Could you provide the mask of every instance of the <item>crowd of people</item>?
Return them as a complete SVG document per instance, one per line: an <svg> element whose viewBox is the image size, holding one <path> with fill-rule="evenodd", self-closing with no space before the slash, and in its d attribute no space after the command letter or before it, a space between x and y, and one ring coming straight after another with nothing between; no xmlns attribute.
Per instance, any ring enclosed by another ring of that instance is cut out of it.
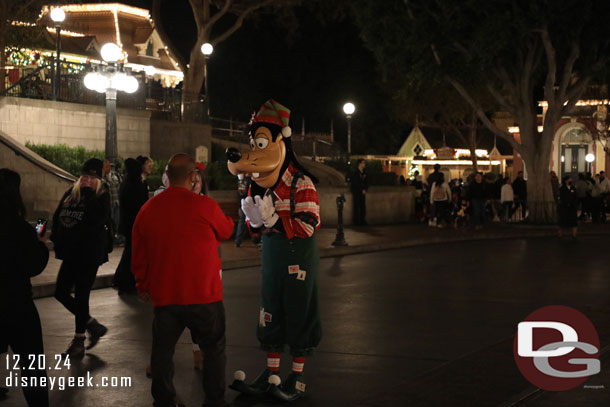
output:
<svg viewBox="0 0 610 407"><path fill-rule="evenodd" d="M405 183L416 188L416 216L419 221L426 222L432 227L459 227L472 224L476 229L481 229L486 222L516 222L525 221L528 216L528 186L522 171L518 171L514 179L493 174L473 173L465 179L457 179L447 180L438 163L425 181L417 170L412 179ZM549 176L552 194L552 202L556 205L558 217L559 232L560 236L563 228L576 228L577 220L598 223L605 222L609 206L610 188L610 181L602 171L594 176L590 173L578 175L576 182L570 176L566 176L560 181L552 170ZM576 229L572 229L572 236L576 236Z"/></svg>
<svg viewBox="0 0 610 407"><path fill-rule="evenodd" d="M119 237L125 247L114 277L114 285L121 295L137 294L143 299L151 301L155 308L152 360L146 371L153 380L153 396L160 406L176 397L171 380L173 372L170 366L175 344L184 327L190 328L193 344L194 366L203 370L206 405L224 405L225 343L219 241L228 239L233 231L233 221L222 213L218 204L206 196L207 188L203 174L205 167L185 154L177 154L170 160L163 177L163 186L155 193L163 199L149 200L149 189L146 179L152 168L152 159L143 156L125 159L123 174L109 162L93 158L84 163L79 177L63 195L53 215L51 237L55 255L61 262L56 283L55 298L74 316L75 334L62 356L75 360L81 359L109 330L91 315L89 297L99 266L108 261L108 257ZM30 278L41 273L47 265L49 254L46 244L48 237L44 229L37 230L26 221L25 207L20 192L21 179L18 173L6 168L0 170L0 216L4 227L0 229L0 248L5 264L0 273L0 353L5 353L10 346L13 353L20 356L20 364L29 361L28 355L44 355L44 348L40 318L32 297ZM28 406L48 407L48 389L42 385L22 387ZM22 376L38 378L47 377L44 368L24 369ZM170 211L182 219L178 223L174 217L163 216ZM6 396L8 389L0 387L0 399ZM175 264L179 259L183 263L179 268ZM204 351L206 355L206 363L201 359Z"/></svg>

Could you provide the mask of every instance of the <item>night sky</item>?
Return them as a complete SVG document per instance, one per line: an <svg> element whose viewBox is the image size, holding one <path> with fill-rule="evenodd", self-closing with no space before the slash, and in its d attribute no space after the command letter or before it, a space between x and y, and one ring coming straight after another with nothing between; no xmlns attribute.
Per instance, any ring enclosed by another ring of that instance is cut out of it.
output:
<svg viewBox="0 0 610 407"><path fill-rule="evenodd" d="M295 133L300 133L302 117L305 118L307 130L329 132L331 118L334 119L335 140L343 144L346 137L346 128L342 105L349 100L356 105L357 110L353 120L352 150L357 153L395 153L406 135L404 128L391 122L387 104L391 102L378 85L379 79L373 57L364 47L348 14L341 18L323 19L316 17L316 9L311 7L294 7L291 19L267 12L247 20L242 27L227 40L216 46L209 63L209 86L212 116L247 121L253 110L257 110L266 99L274 98L292 110L291 125ZM163 5L164 27L177 49L187 57L196 38L195 24L188 0L173 0ZM152 1L142 0L127 0L125 3L151 10ZM219 30L233 22L229 16L216 25Z"/></svg>

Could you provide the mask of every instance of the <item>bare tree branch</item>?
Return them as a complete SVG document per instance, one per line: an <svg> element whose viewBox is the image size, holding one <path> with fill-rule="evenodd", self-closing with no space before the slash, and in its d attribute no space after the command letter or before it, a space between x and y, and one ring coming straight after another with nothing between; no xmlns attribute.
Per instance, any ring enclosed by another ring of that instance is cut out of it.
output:
<svg viewBox="0 0 610 407"><path fill-rule="evenodd" d="M570 85L571 80L573 76L573 71L574 65L578 58L580 53L579 44L575 41L573 41L570 46L570 53L568 58L564 66L562 77L559 87L558 98L561 101L565 100L567 90Z"/></svg>
<svg viewBox="0 0 610 407"><path fill-rule="evenodd" d="M545 52L547 63L547 74L544 89L545 98L547 101L550 107L556 103L554 92L554 87L556 80L556 52L549 35L548 31L546 28L539 30Z"/></svg>
<svg viewBox="0 0 610 407"><path fill-rule="evenodd" d="M216 22L226 14L230 9L234 1L230 0L225 0L225 2L218 12L212 16L209 20L205 25L204 29L208 36L211 32L212 28Z"/></svg>
<svg viewBox="0 0 610 407"><path fill-rule="evenodd" d="M205 7L203 3L204 0L189 0L194 17L198 32L204 29L205 23L204 11Z"/></svg>
<svg viewBox="0 0 610 407"><path fill-rule="evenodd" d="M222 34L216 38L210 41L213 46L225 40L226 39L241 27L246 17L250 14L258 9L272 4L278 0L264 0L260 2L252 5L244 10L238 17L234 24L227 30Z"/></svg>
<svg viewBox="0 0 610 407"><path fill-rule="evenodd" d="M489 83L485 85L488 91L498 104L509 113L516 115L516 107L512 103L508 102L504 96L496 89Z"/></svg>
<svg viewBox="0 0 610 407"><path fill-rule="evenodd" d="M447 77L445 78L467 102L475 111L479 118L487 128L499 137L507 141L518 152L522 153L522 146L515 139L512 134L499 128L490 120L482 109L474 100L467 90L465 89L463 85L453 78Z"/></svg>
<svg viewBox="0 0 610 407"><path fill-rule="evenodd" d="M566 115L570 112L572 112L581 95L582 95L592 79L591 76L586 76L585 78L579 79L577 83L570 87L566 94L566 99L567 103L560 108L560 116Z"/></svg>
<svg viewBox="0 0 610 407"><path fill-rule="evenodd" d="M523 106L531 105L532 96L533 90L532 82L532 78L534 74L536 55L538 52L538 48L535 42L529 42L527 52L524 62L521 78L520 84L521 84L520 90L521 94L521 98Z"/></svg>

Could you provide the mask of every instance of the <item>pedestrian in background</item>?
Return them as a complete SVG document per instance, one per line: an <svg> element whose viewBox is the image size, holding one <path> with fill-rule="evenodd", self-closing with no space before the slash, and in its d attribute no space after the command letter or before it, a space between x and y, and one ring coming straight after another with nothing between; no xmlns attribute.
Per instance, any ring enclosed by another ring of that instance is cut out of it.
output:
<svg viewBox="0 0 610 407"><path fill-rule="evenodd" d="M204 177L205 169L205 165L202 163L196 163L195 180L192 190L195 193L199 195L207 195L207 184Z"/></svg>
<svg viewBox="0 0 610 407"><path fill-rule="evenodd" d="M169 181L167 177L167 170L168 168L166 164L164 171L162 175L161 184L158 189L154 192L154 196L155 196L162 192L169 187Z"/></svg>
<svg viewBox="0 0 610 407"><path fill-rule="evenodd" d="M152 171L153 166L153 162L152 159L146 156L139 155L136 159L136 161L140 164L141 168L141 176L142 182L145 186L146 187L146 191L149 192L149 186L147 181L147 177Z"/></svg>
<svg viewBox="0 0 610 407"><path fill-rule="evenodd" d="M437 227L441 228L450 223L449 216L449 202L451 198L451 191L446 181L445 181L443 172L438 174L440 174L433 183L431 188L430 199L436 219L432 221Z"/></svg>
<svg viewBox="0 0 610 407"><path fill-rule="evenodd" d="M433 168L434 169L432 173L428 175L427 182L427 183L430 189L434 183L438 181L438 179L442 173L440 171L441 166L439 164L435 164Z"/></svg>
<svg viewBox="0 0 610 407"><path fill-rule="evenodd" d="M511 183L509 177L504 177L504 184L501 189L501 196L500 200L502 209L502 220L509 223L513 213L514 194Z"/></svg>
<svg viewBox="0 0 610 407"><path fill-rule="evenodd" d="M367 225L366 216L366 195L368 188L368 177L365 170L366 162L364 159L358 159L356 171L350 176L351 184L351 189L353 201L353 220L355 225Z"/></svg>
<svg viewBox="0 0 610 407"><path fill-rule="evenodd" d="M113 280L113 286L117 288L119 295L136 293L135 280L133 275L131 266L132 234L132 228L138 213L140 209L148 199L148 191L146 186L143 182L142 173L142 165L136 160L132 158L127 158L124 163L126 173L120 188L120 206L121 216L119 228L119 232L125 236L125 245L120 262L115 272Z"/></svg>
<svg viewBox="0 0 610 407"><path fill-rule="evenodd" d="M112 233L116 241L120 243L124 242L124 237L120 236L118 232L120 219L120 210L119 191L121 180L117 169L119 164L118 160L116 165L112 165L109 160L104 160L103 174L102 178L103 182L109 193L110 197Z"/></svg>
<svg viewBox="0 0 610 407"><path fill-rule="evenodd" d="M29 407L45 407L49 406L47 386L40 386L41 379L46 381L46 370L37 363L30 367L30 355L44 355L43 337L39 314L32 298L32 289L30 278L40 274L47 265L49 253L45 244L46 238L44 234L40 237L25 219L26 213L19 189L21 181L19 174L4 167L0 172L0 254L2 265L0 272L0 353L4 353L9 345L13 353L19 356L20 375L30 380L37 379L38 386L22 386L22 391ZM3 395L9 390L4 388Z"/></svg>
<svg viewBox="0 0 610 407"><path fill-rule="evenodd" d="M236 227L235 236L235 245L239 248L244 237L247 232L246 223L246 217L240 205L238 211L239 219ZM251 182L250 177L248 177L243 174L238 174L238 193L240 202L248 196L248 192L249 188Z"/></svg>
<svg viewBox="0 0 610 407"><path fill-rule="evenodd" d="M515 197L515 206L514 210L517 211L520 207L521 213L521 220L525 220L527 213L527 183L524 177L523 171L518 171L517 177L515 179L512 184L513 190Z"/></svg>
<svg viewBox="0 0 610 407"><path fill-rule="evenodd" d="M133 268L140 298L151 298L154 307L153 340L151 359L152 375L152 393L155 405L166 406L177 404L177 397L173 382L173 357L175 346L185 327L190 329L204 353L203 384L205 395L205 405L224 406L226 358L225 353L225 314L223 302L221 261L218 252L219 241L229 239L233 229L233 221L222 212L218 204L209 197L194 194L191 190L196 178L195 160L184 154L176 154L169 161L168 168L169 188L145 204L137 217L133 230Z"/></svg>
<svg viewBox="0 0 610 407"><path fill-rule="evenodd" d="M591 193L591 184L587 182L583 173L578 173L578 179L574 185L576 196L578 200L578 206L580 209L580 216L581 220L586 220L588 215L590 215L590 204L589 204Z"/></svg>
<svg viewBox="0 0 610 407"><path fill-rule="evenodd" d="M54 214L51 240L53 241L56 257L62 261L57 277L55 297L75 318L75 336L65 353L72 358L82 358L85 353L85 332L90 333L88 349L92 348L107 331L106 327L97 322L89 313L89 297L99 266L108 260L108 234L105 227L110 217L110 197L102 182L103 161L93 158L84 163L79 179L63 196ZM70 295L74 288L74 296Z"/></svg>
<svg viewBox="0 0 610 407"><path fill-rule="evenodd" d="M565 176L562 180L562 184L559 190L559 202L558 225L558 237L563 237L563 229L567 228L571 229L571 235L574 240L577 236L577 220L578 198L570 176Z"/></svg>
<svg viewBox="0 0 610 407"><path fill-rule="evenodd" d="M469 184L467 194L468 194L468 198L472 212L473 221L476 230L480 230L485 222L485 206L487 198L487 193L481 172L477 172L474 177L474 181Z"/></svg>

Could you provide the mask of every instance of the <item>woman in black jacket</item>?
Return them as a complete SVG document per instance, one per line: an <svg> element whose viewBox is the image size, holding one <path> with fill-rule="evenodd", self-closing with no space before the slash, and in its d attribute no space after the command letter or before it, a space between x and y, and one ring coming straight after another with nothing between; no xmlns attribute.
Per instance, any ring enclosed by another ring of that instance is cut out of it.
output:
<svg viewBox="0 0 610 407"><path fill-rule="evenodd" d="M2 266L0 270L0 352L5 351L5 346L10 346L14 354L19 356L19 369L17 373L22 377L36 377L39 384L42 377L47 377L44 369L28 370L31 359L37 355L44 355L42 332L39 315L33 300L30 278L39 274L44 270L48 261L49 254L44 242L47 239L38 237L35 231L25 220L25 209L19 192L20 174L5 168L0 170L0 252ZM48 406L48 391L46 387L25 387L21 388L29 406L44 407Z"/></svg>
<svg viewBox="0 0 610 407"><path fill-rule="evenodd" d="M558 235L561 239L563 233L562 229L567 228L571 229L571 235L574 240L577 236L577 217L578 199L570 176L563 177L561 186L559 189L558 222Z"/></svg>
<svg viewBox="0 0 610 407"><path fill-rule="evenodd" d="M126 174L119 191L120 211L120 220L119 231L125 238L125 245L120 262L115 273L113 280L113 286L119 289L119 294L136 294L135 279L131 270L131 238L133 225L136 217L140 209L148 199L148 187L143 183L142 172L142 165L136 160L132 158L127 158L124 163Z"/></svg>
<svg viewBox="0 0 610 407"><path fill-rule="evenodd" d="M83 358L85 351L84 341L86 331L90 336L89 349L96 345L99 339L107 332L106 328L89 315L89 297L99 266L107 260L108 234L105 228L110 218L110 196L101 181L103 164L101 160L93 158L84 163L81 177L77 181L64 195L53 217L53 226L51 239L54 243L56 258L63 260L57 277L55 297L75 316L75 336L65 353L73 358ZM74 286L74 297L70 294Z"/></svg>

